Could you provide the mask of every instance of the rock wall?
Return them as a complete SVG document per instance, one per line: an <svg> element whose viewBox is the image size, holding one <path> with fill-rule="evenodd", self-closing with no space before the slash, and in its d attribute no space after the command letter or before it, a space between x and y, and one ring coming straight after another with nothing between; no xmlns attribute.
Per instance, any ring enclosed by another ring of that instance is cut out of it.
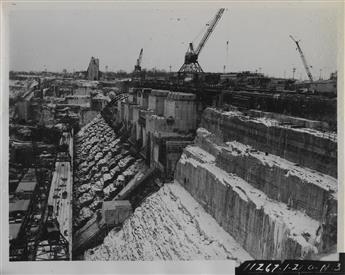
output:
<svg viewBox="0 0 345 275"><path fill-rule="evenodd" d="M227 172L235 174L244 179L254 187L264 192L270 198L287 204L292 208L304 211L311 217L321 221L325 217L328 210L336 201L337 185L337 180L332 177L295 164L281 157L259 151L251 146L240 143L236 141L227 142L222 146L216 135L212 134L203 128L199 128L197 132L196 142L198 146L216 157L216 165ZM308 188L308 192L303 191ZM331 210L336 213L336 209Z"/></svg>
<svg viewBox="0 0 345 275"><path fill-rule="evenodd" d="M288 160L332 176L336 178L337 172L337 142L335 133L325 132L321 132L314 129L297 127L293 125L286 125L280 124L278 120L270 119L262 117L251 117L247 114L236 111L222 112L215 109L209 108L204 111L202 118L202 127L218 135L224 142L234 140L255 147L260 147L260 151L267 152L280 156Z"/></svg>
<svg viewBox="0 0 345 275"><path fill-rule="evenodd" d="M287 149L282 151L282 144L290 144L291 133L278 142L278 148L266 150L276 135L268 136L278 130L270 131L271 123L247 118L239 112L232 112L222 113L216 110L207 109L202 119L206 129L199 127L194 145L187 147L177 165L175 179L188 190L193 197L216 219L218 223L240 243L254 258L263 259L289 259L313 258L317 253L327 252L336 244L337 188L337 179L313 169L303 167L303 163L311 164L312 148L321 148L323 144L329 144L336 147L333 143L336 138L320 138L317 133L308 128L303 132L304 138L299 140L298 146L303 147L302 141L313 143L313 147L305 144L308 156L297 157ZM267 134L266 143L260 139L255 142L255 136L264 137L263 132ZM296 160L302 160L302 162L295 163L284 158L285 154ZM283 127L281 131L295 131ZM277 152L282 155L272 155L272 152ZM237 128L242 135L236 133Z"/></svg>

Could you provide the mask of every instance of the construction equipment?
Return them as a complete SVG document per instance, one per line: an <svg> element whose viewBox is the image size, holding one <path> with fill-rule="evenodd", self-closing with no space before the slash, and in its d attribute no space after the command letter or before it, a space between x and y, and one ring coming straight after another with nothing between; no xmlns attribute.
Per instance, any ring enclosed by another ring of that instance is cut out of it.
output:
<svg viewBox="0 0 345 275"><path fill-rule="evenodd" d="M309 78L312 83L313 81L313 77L309 68L311 68L308 65L305 57L302 50L301 49L299 45L300 40L297 41L291 34L290 37L295 43L297 47L297 51L298 50L302 60L304 67Z"/></svg>
<svg viewBox="0 0 345 275"><path fill-rule="evenodd" d="M138 59L137 60L136 64L134 68L134 72L137 73L141 72L141 65L143 53L143 48L141 48Z"/></svg>
<svg viewBox="0 0 345 275"><path fill-rule="evenodd" d="M198 57L200 53L206 42L210 36L221 17L225 9L221 7L217 12L215 16L211 22L208 26L207 30L200 42L196 50L194 50L193 43L189 43L189 47L185 55L185 59L184 63L181 68L180 67L179 73L199 73L204 71L202 69L198 62Z"/></svg>

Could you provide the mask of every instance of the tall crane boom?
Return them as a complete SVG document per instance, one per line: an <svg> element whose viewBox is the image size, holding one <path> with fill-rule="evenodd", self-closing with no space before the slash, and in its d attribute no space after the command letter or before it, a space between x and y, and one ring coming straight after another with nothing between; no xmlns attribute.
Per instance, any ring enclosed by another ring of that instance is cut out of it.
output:
<svg viewBox="0 0 345 275"><path fill-rule="evenodd" d="M298 50L302 60L304 67L309 78L312 83L313 81L313 77L310 70L305 57L302 50L299 45L299 41L295 40L293 36L291 34L290 37L295 43L297 47L297 51Z"/></svg>
<svg viewBox="0 0 345 275"><path fill-rule="evenodd" d="M194 50L193 43L189 43L189 47L185 55L185 59L184 63L181 68L180 67L179 73L185 72L190 73L195 73L204 72L198 62L198 57L206 42L210 36L214 29L216 25L222 16L224 12L225 8L220 8L217 12L215 16L212 20L208 27L206 32L202 38L196 50Z"/></svg>
<svg viewBox="0 0 345 275"><path fill-rule="evenodd" d="M141 65L143 53L143 48L141 48L138 59L137 58L137 62L134 69L135 72L140 72L141 70Z"/></svg>
<svg viewBox="0 0 345 275"><path fill-rule="evenodd" d="M199 44L195 52L198 56L199 55L206 42L210 36L214 29L216 25L222 16L222 13L223 15L225 9L224 8L220 8L222 9L219 9L212 21L209 25L206 32L203 37L199 43Z"/></svg>

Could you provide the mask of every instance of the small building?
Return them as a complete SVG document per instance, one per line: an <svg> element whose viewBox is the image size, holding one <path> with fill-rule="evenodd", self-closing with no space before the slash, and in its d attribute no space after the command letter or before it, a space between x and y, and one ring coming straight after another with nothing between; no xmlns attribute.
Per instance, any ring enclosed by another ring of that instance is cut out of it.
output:
<svg viewBox="0 0 345 275"><path fill-rule="evenodd" d="M37 182L35 181L21 181L18 186L15 192L17 196L21 198L21 199L25 199L29 200L34 192L36 188Z"/></svg>
<svg viewBox="0 0 345 275"><path fill-rule="evenodd" d="M13 202L10 202L9 205L9 216L12 217L24 217L28 210L30 205L30 200L17 200Z"/></svg>
<svg viewBox="0 0 345 275"><path fill-rule="evenodd" d="M129 217L132 212L132 207L129 201L127 200L117 200L113 201L104 201L102 207L102 217L104 222L109 226L114 226L118 225L122 223Z"/></svg>

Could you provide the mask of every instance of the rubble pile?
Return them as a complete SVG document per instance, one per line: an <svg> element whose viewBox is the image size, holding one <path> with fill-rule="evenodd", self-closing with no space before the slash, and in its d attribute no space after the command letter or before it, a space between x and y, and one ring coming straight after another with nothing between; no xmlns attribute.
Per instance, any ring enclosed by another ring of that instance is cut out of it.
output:
<svg viewBox="0 0 345 275"><path fill-rule="evenodd" d="M206 213L203 209L184 188L177 183L166 184L157 192L148 197L135 211L133 215L125 221L123 227L120 231L112 230L104 240L103 244L95 248L87 250L84 255L84 260L219 260L232 259L236 261L253 259L229 234L224 231L210 215Z"/></svg>
<svg viewBox="0 0 345 275"><path fill-rule="evenodd" d="M74 205L73 209L74 213L74 230L78 230L89 220L96 214L97 210L101 208L102 201L107 200L112 200L131 179L139 172L145 170L145 165L143 160L132 156L130 152L123 145L119 138L103 119L99 114L96 118L78 132L75 139L74 180Z"/></svg>
<svg viewBox="0 0 345 275"><path fill-rule="evenodd" d="M194 145L186 147L178 163L175 178L218 222L232 236L255 258L266 259L292 259L314 258L317 254L331 252L336 243L337 231L337 179L333 177L336 163L333 157L336 146L336 135L326 135L315 129L299 127L294 128L289 125L281 125L279 121L263 117L249 117L239 111L223 112L209 108L203 114L202 128L198 129ZM316 157L314 163L311 162L312 157ZM326 160L324 164L320 163L322 159ZM295 150L301 151L298 155ZM330 169L325 173L326 167ZM275 146L266 145L271 143Z"/></svg>

